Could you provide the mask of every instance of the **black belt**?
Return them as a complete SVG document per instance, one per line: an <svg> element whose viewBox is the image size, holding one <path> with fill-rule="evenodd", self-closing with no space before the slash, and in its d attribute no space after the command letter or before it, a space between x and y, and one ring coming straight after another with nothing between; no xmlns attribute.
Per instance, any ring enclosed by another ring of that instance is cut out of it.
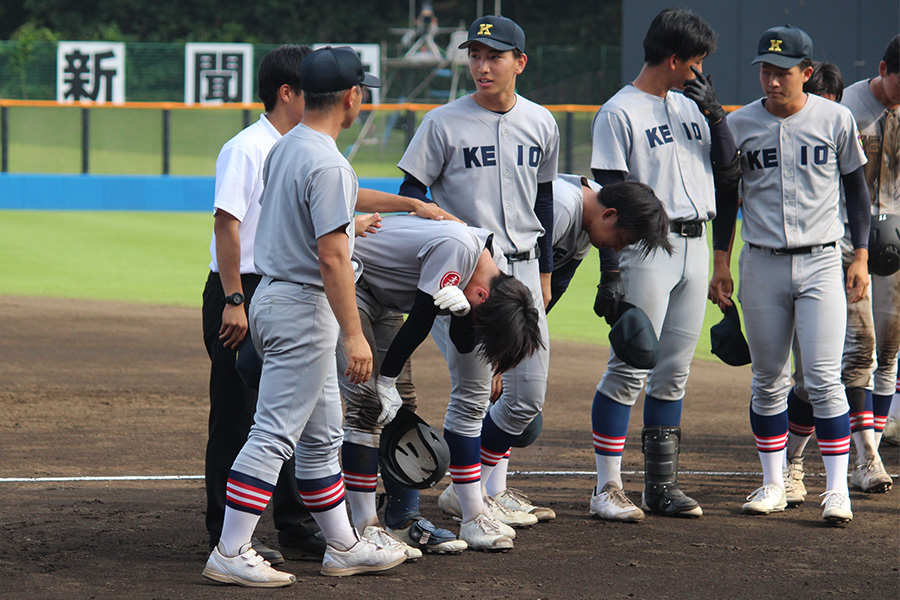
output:
<svg viewBox="0 0 900 600"><path fill-rule="evenodd" d="M529 251L524 252L516 254L508 255L506 257L508 262L517 262L530 260L539 258L541 254L540 247L536 246Z"/></svg>
<svg viewBox="0 0 900 600"><path fill-rule="evenodd" d="M671 231L683 237L695 238L703 236L705 221L699 220L693 221L672 221L670 224Z"/></svg>
<svg viewBox="0 0 900 600"><path fill-rule="evenodd" d="M751 248L767 251L775 255L787 255L810 254L816 250L835 247L836 243L834 242L825 244L788 248L770 248L762 247L752 243L748 243Z"/></svg>

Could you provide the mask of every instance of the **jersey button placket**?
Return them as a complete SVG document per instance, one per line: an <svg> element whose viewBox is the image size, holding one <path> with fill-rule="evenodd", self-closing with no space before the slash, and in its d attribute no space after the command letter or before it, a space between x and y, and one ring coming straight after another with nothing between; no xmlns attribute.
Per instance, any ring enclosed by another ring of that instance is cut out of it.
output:
<svg viewBox="0 0 900 600"><path fill-rule="evenodd" d="M796 190L793 184L793 173L795 157L793 151L793 146L788 123L783 123L779 152L779 158L782 170L781 185L784 208L785 229L787 246L795 245L797 237L796 235L798 223L798 209L796 203Z"/></svg>

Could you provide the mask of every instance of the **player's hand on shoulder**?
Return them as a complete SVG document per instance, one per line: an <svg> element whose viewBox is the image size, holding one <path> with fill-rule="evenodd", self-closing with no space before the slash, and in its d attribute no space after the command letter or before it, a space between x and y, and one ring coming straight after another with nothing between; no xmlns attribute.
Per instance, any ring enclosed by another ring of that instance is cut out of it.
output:
<svg viewBox="0 0 900 600"><path fill-rule="evenodd" d="M358 332L344 336L344 348L347 361L347 367L345 371L345 375L352 384L358 384L365 383L371 375L373 362L373 358L370 346L362 332Z"/></svg>
<svg viewBox="0 0 900 600"><path fill-rule="evenodd" d="M695 79L687 80L684 87L684 95L693 100L710 123L715 123L721 120L725 116L725 112L718 100L717 95L712 83L712 75L704 76L697 67L691 65L691 69L695 75Z"/></svg>
<svg viewBox="0 0 900 600"><path fill-rule="evenodd" d="M415 210L409 213L410 214L421 218L433 220L450 220L462 223L464 222L462 221L450 213L441 208L437 204L426 202L418 201Z"/></svg>
<svg viewBox="0 0 900 600"><path fill-rule="evenodd" d="M402 400L396 387L397 377L389 377L382 375L378 375L376 382L376 389L378 397L381 403L381 411L376 421L380 425L386 424L393 420L402 404Z"/></svg>
<svg viewBox="0 0 900 600"><path fill-rule="evenodd" d="M222 325L219 331L219 338L222 342L225 348L236 349L243 340L248 330L248 323L245 311L242 305L234 306L236 305L226 304L222 317Z"/></svg>
<svg viewBox="0 0 900 600"><path fill-rule="evenodd" d="M376 211L376 213L356 215L354 219L355 235L358 237L365 237L369 233L375 234L381 226L382 217Z"/></svg>
<svg viewBox="0 0 900 600"><path fill-rule="evenodd" d="M440 310L448 310L454 315L458 317L464 316L470 312L470 305L463 292L459 287L452 285L448 285L443 287L433 295L434 303Z"/></svg>
<svg viewBox="0 0 900 600"><path fill-rule="evenodd" d="M613 325L618 317L618 307L620 302L624 296L624 285L619 271L602 271L593 308L598 317L605 318L609 325Z"/></svg>

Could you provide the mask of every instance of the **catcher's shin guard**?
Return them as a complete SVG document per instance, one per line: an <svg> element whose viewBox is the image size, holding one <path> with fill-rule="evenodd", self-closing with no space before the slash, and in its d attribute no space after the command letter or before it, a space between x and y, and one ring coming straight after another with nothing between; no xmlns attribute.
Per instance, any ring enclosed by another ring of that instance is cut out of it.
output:
<svg viewBox="0 0 900 600"><path fill-rule="evenodd" d="M702 510L697 501L684 494L678 487L677 480L678 457L681 432L680 427L647 427L642 430L642 450L644 454L645 476L645 485L642 497L644 510L666 516L697 517L702 516Z"/></svg>

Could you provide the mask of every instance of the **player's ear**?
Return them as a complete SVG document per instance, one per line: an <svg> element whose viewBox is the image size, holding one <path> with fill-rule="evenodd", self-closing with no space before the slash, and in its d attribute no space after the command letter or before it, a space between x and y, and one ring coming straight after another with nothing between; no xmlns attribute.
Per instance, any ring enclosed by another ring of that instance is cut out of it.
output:
<svg viewBox="0 0 900 600"><path fill-rule="evenodd" d="M888 73L887 70L887 64L886 62L882 60L879 65L879 74L882 78L886 77Z"/></svg>
<svg viewBox="0 0 900 600"><path fill-rule="evenodd" d="M521 74L524 70L527 63L527 55L524 53L520 53L517 58L517 66L516 73L517 75Z"/></svg>
<svg viewBox="0 0 900 600"><path fill-rule="evenodd" d="M297 94L289 84L282 84L278 91L278 95L282 102L286 103L290 102L293 94Z"/></svg>
<svg viewBox="0 0 900 600"><path fill-rule="evenodd" d="M605 208L600 215L601 220L608 221L616 221L618 216L618 211L614 208Z"/></svg>

